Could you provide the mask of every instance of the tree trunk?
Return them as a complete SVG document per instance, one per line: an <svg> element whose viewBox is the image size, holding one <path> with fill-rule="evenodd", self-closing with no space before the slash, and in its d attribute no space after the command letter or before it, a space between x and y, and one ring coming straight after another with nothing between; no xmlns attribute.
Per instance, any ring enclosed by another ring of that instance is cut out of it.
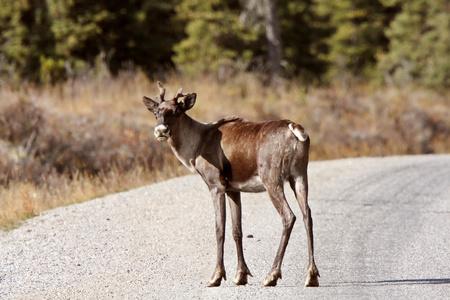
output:
<svg viewBox="0 0 450 300"><path fill-rule="evenodd" d="M280 65L281 67L281 43L278 17L276 4L276 0L265 0L265 7L266 29L266 35L268 46L268 54L270 77L270 81L273 86L276 86L278 83L280 78L281 72Z"/></svg>

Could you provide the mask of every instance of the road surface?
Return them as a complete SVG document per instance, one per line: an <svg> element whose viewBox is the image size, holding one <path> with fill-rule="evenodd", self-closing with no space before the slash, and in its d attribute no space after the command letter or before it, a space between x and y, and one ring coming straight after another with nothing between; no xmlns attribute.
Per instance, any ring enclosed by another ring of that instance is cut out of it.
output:
<svg viewBox="0 0 450 300"><path fill-rule="evenodd" d="M314 224L316 260L321 276L319 288L305 288L307 257L306 237L299 208L290 189L286 188L286 193L292 209L298 217L287 249L282 268L283 276L276 287L263 287L262 283L272 264L281 234L281 221L266 194L243 194L243 223L245 256L253 277L246 286L233 286L232 281L236 268L236 256L228 214L225 247L225 262L228 278L219 288L207 288L206 284L213 272L215 259L214 215L209 193L205 184L195 175L183 177L78 204L47 211L28 221L19 228L9 232L0 232L0 299L280 299L450 299L450 155L429 155L376 158L363 158L309 163L310 203Z"/></svg>

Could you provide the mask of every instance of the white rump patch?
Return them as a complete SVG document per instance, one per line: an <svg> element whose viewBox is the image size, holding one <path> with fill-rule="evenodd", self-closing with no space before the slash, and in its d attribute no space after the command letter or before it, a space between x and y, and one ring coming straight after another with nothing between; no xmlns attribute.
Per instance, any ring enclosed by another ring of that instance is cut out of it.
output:
<svg viewBox="0 0 450 300"><path fill-rule="evenodd" d="M303 142L306 141L306 140L308 136L305 132L301 130L297 127L294 128L293 123L290 123L288 126L289 128L298 139Z"/></svg>

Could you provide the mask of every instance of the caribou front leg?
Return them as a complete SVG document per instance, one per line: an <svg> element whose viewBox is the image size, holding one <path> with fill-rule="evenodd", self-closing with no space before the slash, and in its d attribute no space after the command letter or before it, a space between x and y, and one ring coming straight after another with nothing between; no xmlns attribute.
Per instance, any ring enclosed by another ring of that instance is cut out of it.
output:
<svg viewBox="0 0 450 300"><path fill-rule="evenodd" d="M236 275L234 280L234 284L239 285L244 285L248 283L248 276L253 277L248 268L245 261L243 252L242 237L242 226L241 222L242 218L241 213L241 198L239 192L227 192L230 207L232 223L232 232L234 240L236 244L237 256L238 263Z"/></svg>
<svg viewBox="0 0 450 300"><path fill-rule="evenodd" d="M226 215L225 198L225 193L216 188L211 189L211 194L213 202L215 214L215 226L217 246L217 260L215 269L211 279L209 282L208 287L213 287L220 286L222 278L226 281L226 273L224 265L224 250L225 228Z"/></svg>

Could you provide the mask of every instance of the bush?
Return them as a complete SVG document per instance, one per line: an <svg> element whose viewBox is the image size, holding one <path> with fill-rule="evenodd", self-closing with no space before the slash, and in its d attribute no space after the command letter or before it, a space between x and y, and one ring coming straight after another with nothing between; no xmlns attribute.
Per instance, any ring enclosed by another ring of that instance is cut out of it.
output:
<svg viewBox="0 0 450 300"><path fill-rule="evenodd" d="M12 178L23 181L29 181L39 184L44 183L47 177L53 174L72 177L76 173L91 175L97 175L102 172L107 173L116 168L126 172L133 168L140 167L151 169L155 166L155 162L163 163L164 159L161 153L160 145L149 141L141 136L138 131L129 128L125 129L114 130L107 125L87 118L71 117L67 115L62 116L44 111L28 101L20 101L4 108L0 113L0 138L4 147L0 148L3 153L0 165L4 175L0 180L5 184Z"/></svg>

